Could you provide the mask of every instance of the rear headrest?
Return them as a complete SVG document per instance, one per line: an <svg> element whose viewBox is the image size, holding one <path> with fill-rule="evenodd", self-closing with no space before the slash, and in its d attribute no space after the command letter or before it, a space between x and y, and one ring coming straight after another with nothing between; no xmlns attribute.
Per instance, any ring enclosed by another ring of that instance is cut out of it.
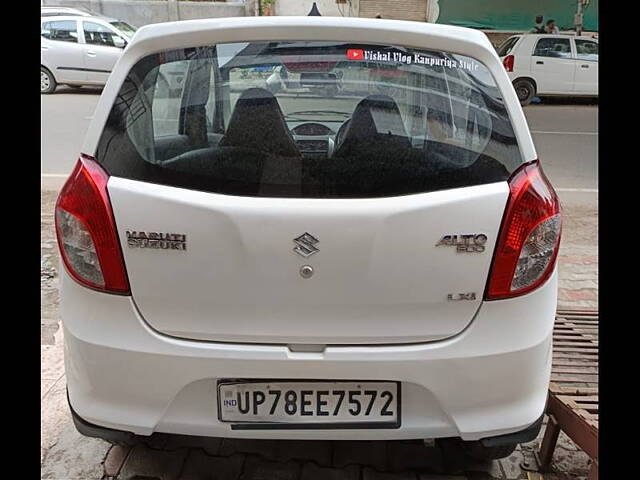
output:
<svg viewBox="0 0 640 480"><path fill-rule="evenodd" d="M372 140L381 135L390 135L402 137L407 137L407 133L403 122L399 108L395 101L390 96L384 95L370 95L359 102L354 111L345 138Z"/></svg>
<svg viewBox="0 0 640 480"><path fill-rule="evenodd" d="M282 156L299 156L299 152L288 128L277 100L273 94L267 90L259 88L251 88L243 92L237 101L227 129L219 144L221 146L249 148L264 153Z"/></svg>

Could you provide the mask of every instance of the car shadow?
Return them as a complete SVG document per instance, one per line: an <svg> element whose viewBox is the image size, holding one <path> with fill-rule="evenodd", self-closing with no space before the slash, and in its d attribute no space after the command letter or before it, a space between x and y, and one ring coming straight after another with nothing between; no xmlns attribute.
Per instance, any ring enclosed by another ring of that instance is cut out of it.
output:
<svg viewBox="0 0 640 480"><path fill-rule="evenodd" d="M550 106L551 105L559 105L563 106L574 105L598 106L600 100L596 97L557 97L537 97L526 107L534 107L540 105ZM536 101L537 98L540 101Z"/></svg>
<svg viewBox="0 0 640 480"><path fill-rule="evenodd" d="M88 86L76 87L72 87L64 85L59 85L53 94L67 94L90 95L99 95L103 92L103 87L94 87Z"/></svg>

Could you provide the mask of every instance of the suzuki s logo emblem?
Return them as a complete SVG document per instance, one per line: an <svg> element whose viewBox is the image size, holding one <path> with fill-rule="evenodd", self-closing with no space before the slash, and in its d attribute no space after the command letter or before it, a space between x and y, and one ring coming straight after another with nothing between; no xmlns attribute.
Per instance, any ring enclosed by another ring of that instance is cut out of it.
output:
<svg viewBox="0 0 640 480"><path fill-rule="evenodd" d="M319 251L319 249L315 247L315 243L316 245L320 241L308 233L306 232L292 241L296 244L296 247L292 250L305 258L310 256Z"/></svg>

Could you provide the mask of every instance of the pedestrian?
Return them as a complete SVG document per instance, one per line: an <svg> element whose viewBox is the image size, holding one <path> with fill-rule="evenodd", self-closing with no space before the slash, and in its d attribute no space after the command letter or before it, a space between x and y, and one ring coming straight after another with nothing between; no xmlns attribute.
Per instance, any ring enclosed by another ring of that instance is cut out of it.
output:
<svg viewBox="0 0 640 480"><path fill-rule="evenodd" d="M550 34L558 34L559 30L556 24L555 20L550 19L546 22L545 33Z"/></svg>
<svg viewBox="0 0 640 480"><path fill-rule="evenodd" d="M530 31L530 33L535 33L540 34L545 33L544 28L543 19L543 15L539 15L535 17L535 23L533 27Z"/></svg>

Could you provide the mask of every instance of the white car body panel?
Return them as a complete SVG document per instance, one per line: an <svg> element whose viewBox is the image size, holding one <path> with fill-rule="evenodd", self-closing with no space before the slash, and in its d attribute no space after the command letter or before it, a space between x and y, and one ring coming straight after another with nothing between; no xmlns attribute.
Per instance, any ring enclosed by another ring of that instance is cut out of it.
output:
<svg viewBox="0 0 640 480"><path fill-rule="evenodd" d="M501 220L508 195L507 182L389 198L349 199L294 199L241 197L200 192L111 177L108 188L117 223L133 296L142 316L157 330L176 337L229 342L346 344L423 342L445 338L461 332L472 319L480 305ZM187 235L187 250L176 255L160 254L152 249L127 249L126 230L179 232ZM479 232L488 236L485 254L457 253L455 247L436 246L445 233ZM317 238L319 251L307 260L293 253L293 239L307 231ZM449 301L448 293L476 292L475 301ZM312 279L301 281L298 269L309 263L316 271Z"/></svg>
<svg viewBox="0 0 640 480"><path fill-rule="evenodd" d="M112 295L84 288L61 267L61 306L65 343L65 363L70 405L79 417L95 425L147 435L156 432L225 437L311 439L414 439L456 437L471 440L521 431L542 417L551 369L551 342L557 296L556 272L539 289L513 299L482 301L493 253L509 192L507 181L462 188L384 198L314 199L231 196L164 186L111 176L107 186L131 287L131 296ZM109 77L86 136L82 152L94 157L109 113L129 70L143 57L161 51L220 43L280 40L367 42L439 50L473 57L488 67L502 95L524 163L537 158L524 114L500 60L483 32L442 25L375 19L316 17L258 17L197 20L146 26L137 31ZM396 429L360 429L240 430L218 420L216 382L229 378L306 380L399 381L402 389L402 422ZM171 256L148 250L126 248L126 230L166 231L187 234L187 250ZM486 233L488 244L483 255L457 253L453 247L434 246L444 234ZM307 260L293 254L293 238L307 231L318 237L320 251ZM447 302L447 293L476 292L476 301ZM313 279L300 279L299 268L307 262L317 269ZM312 343L317 351L301 351L295 346Z"/></svg>
<svg viewBox="0 0 640 480"><path fill-rule="evenodd" d="M569 94L574 92L575 60L572 59L543 57L539 56L531 56L531 73L537 84L537 93L544 94Z"/></svg>
<svg viewBox="0 0 640 480"><path fill-rule="evenodd" d="M576 93L593 94L598 94L598 60L578 59L575 64L575 69L574 88Z"/></svg>
<svg viewBox="0 0 640 480"><path fill-rule="evenodd" d="M508 54L515 57L513 71L508 73L508 77L513 81L520 78L530 78L536 83L536 94L543 95L588 96L598 96L598 59L585 60L577 57L575 39L582 39L599 43L596 39L589 37L577 37L570 35L524 34L526 35L518 35L519 39ZM571 48L571 58L558 58L533 55L537 42L543 38L554 38L569 39Z"/></svg>
<svg viewBox="0 0 640 480"><path fill-rule="evenodd" d="M125 36L107 22L98 22L91 18L83 18L80 22L82 30L84 64L87 71L88 81L95 84L104 85L118 60L122 54L123 50L122 48L104 45L87 44L84 34L84 28L85 24L97 23L120 35L124 40Z"/></svg>
<svg viewBox="0 0 640 480"><path fill-rule="evenodd" d="M131 297L104 294L81 287L61 269L61 312L64 320L65 366L70 402L74 410L85 420L94 424L144 435L159 432L221 437L359 440L392 439L419 439L457 436L471 440L518 431L532 424L544 412L551 367L551 342L557 296L557 276L555 272L539 290L518 298L483 303L473 322L459 335L444 341L410 345L376 346L329 346L321 353L293 352L285 345L251 345L180 340L157 333L141 318ZM275 375L295 379L317 378L402 381L402 423L399 429L315 430L232 430L229 424L219 422L217 415L216 381L221 378L271 378Z"/></svg>

